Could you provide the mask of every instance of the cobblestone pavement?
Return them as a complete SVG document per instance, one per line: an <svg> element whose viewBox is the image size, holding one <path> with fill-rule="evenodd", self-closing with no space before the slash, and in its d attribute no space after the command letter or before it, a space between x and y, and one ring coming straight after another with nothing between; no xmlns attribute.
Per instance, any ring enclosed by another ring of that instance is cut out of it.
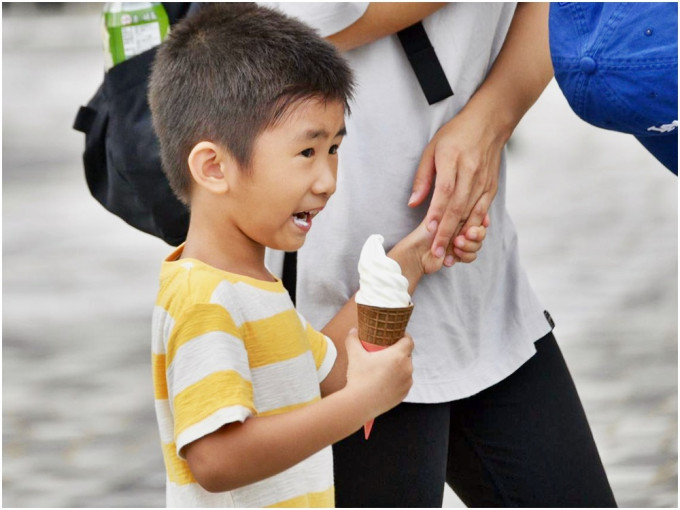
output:
<svg viewBox="0 0 680 510"><path fill-rule="evenodd" d="M133 230L96 203L87 193L80 158L84 138L70 127L77 108L93 94L102 76L98 6L72 4L53 12L25 5L3 6L3 505L10 507L144 507L164 505L164 474L154 416L150 379L149 328L159 260L170 250L161 241ZM677 179L655 162L631 137L591 128L572 114L553 83L521 124L510 146L509 208L519 232L523 261L538 294L558 324L555 332L576 381L619 504L624 507L677 507L677 281ZM448 488L444 506L462 506Z"/></svg>

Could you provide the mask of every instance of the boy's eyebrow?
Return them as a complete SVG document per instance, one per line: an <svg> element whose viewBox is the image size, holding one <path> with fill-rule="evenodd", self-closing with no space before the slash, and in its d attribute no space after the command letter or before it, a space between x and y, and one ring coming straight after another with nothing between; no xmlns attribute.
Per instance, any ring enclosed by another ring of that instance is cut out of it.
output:
<svg viewBox="0 0 680 510"><path fill-rule="evenodd" d="M296 138L303 140L310 140L318 138L329 138L329 133L324 129L309 129ZM347 133L346 127L344 125L336 134L333 138L340 136L345 136Z"/></svg>

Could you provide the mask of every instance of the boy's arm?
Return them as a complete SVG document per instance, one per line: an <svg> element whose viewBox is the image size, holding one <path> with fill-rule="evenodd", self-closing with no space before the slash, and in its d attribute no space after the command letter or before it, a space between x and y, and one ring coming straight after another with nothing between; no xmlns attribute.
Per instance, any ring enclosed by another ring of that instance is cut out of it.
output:
<svg viewBox="0 0 680 510"><path fill-rule="evenodd" d="M333 369L321 384L323 399L310 405L277 415L249 418L243 423L232 423L187 445L183 451L193 475L202 488L212 492L231 490L266 478L293 466L326 446L334 443L356 431L367 421L397 405L406 396L411 385L412 366L410 357L414 343L407 335L393 346L379 352L367 353L361 345L355 331L350 331L356 324L356 304L353 297L348 302L323 330L335 343L339 355ZM429 250L434 236L434 229L428 229L424 222L387 253L401 265L403 275L409 280L409 293L413 293L422 276L440 269L444 259L435 259ZM477 229L479 240L470 242L468 249L472 254L478 250L484 238L485 230L481 227Z"/></svg>
<svg viewBox="0 0 680 510"><path fill-rule="evenodd" d="M373 354L365 352L355 333L349 335L346 343L350 364L345 388L312 404L280 414L246 419L244 423L237 422L229 424L187 445L183 451L194 478L205 489L211 492L220 492L234 489L277 474L356 431L367 421L395 406L404 399L411 385L411 353L413 346L411 338L403 338L391 348Z"/></svg>
<svg viewBox="0 0 680 510"><path fill-rule="evenodd" d="M391 258L399 262L403 275L409 280L409 294L413 294L422 277L426 274L434 273L442 267L443 257L438 259L432 255L430 248L434 239L436 225L427 225L424 220L417 228L393 247L387 254ZM324 334L331 338L337 349L337 358L332 370L321 384L322 395L327 395L344 387L347 367L347 356L344 348L343 341L349 330L357 327L357 309L355 300L353 295L340 310L322 330ZM486 229L483 225L469 229L465 236L458 236L465 240L457 250L464 262L472 262L476 257L476 252L480 249L486 234Z"/></svg>
<svg viewBox="0 0 680 510"><path fill-rule="evenodd" d="M352 24L336 33L325 38L342 51L347 51L358 47L399 31L423 19L436 11L447 3L413 2L372 2L368 7L363 15Z"/></svg>

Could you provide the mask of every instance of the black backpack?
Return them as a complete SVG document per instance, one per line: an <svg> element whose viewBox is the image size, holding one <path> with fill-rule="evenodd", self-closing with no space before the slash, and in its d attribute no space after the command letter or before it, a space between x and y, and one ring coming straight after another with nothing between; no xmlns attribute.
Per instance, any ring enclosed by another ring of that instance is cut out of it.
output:
<svg viewBox="0 0 680 510"><path fill-rule="evenodd" d="M86 134L83 160L87 185L93 197L109 211L118 216L135 228L160 238L174 247L184 241L188 227L189 214L187 209L174 195L162 170L159 151L159 143L152 127L151 116L147 100L147 89L151 68L157 50L157 46L118 64L105 73L103 82L90 101L78 111L73 128ZM192 3L164 3L170 24L174 24L190 12Z"/></svg>
<svg viewBox="0 0 680 510"><path fill-rule="evenodd" d="M78 111L73 128L86 134L83 160L87 185L93 197L108 210L139 230L161 238L170 245L177 246L185 240L189 221L188 210L173 193L162 170L157 137L153 130L147 98L147 87L157 47L135 56L113 67L105 73L103 82L91 100ZM429 104L433 104L453 94L422 23L418 23L397 33ZM200 3L163 3L171 25L200 8ZM295 267L295 254L285 254L283 281L294 300Z"/></svg>

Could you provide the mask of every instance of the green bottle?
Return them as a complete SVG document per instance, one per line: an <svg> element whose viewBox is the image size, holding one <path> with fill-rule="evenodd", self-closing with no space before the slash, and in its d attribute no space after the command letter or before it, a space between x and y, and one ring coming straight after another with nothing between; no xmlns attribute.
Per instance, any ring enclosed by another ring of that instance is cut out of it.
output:
<svg viewBox="0 0 680 510"><path fill-rule="evenodd" d="M104 5L102 16L102 34L105 58L105 67L107 71L114 66L161 43L168 33L169 23L167 14L161 3L141 2L111 2Z"/></svg>

